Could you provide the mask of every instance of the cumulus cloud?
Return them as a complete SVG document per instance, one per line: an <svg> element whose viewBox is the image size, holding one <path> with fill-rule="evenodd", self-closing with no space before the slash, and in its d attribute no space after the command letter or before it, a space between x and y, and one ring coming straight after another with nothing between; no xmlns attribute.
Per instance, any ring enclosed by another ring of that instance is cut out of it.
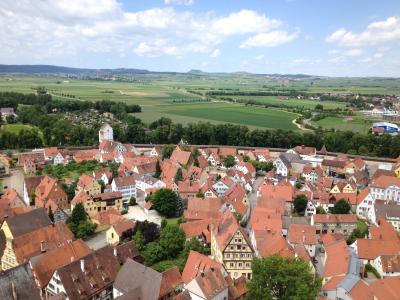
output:
<svg viewBox="0 0 400 300"><path fill-rule="evenodd" d="M164 0L164 3L168 5L172 4L183 5L189 6L190 5L194 4L194 0Z"/></svg>
<svg viewBox="0 0 400 300"><path fill-rule="evenodd" d="M297 32L292 33L288 33L287 31L280 30L277 30L264 33L260 33L254 36L250 37L241 43L240 48L258 47L274 47L282 45L290 42L297 38L298 34Z"/></svg>
<svg viewBox="0 0 400 300"><path fill-rule="evenodd" d="M2 43L2 50L0 54L0 58L4 61L11 57L25 58L31 61L45 60L52 57L60 57L85 52L111 53L115 52L122 56L131 53L141 56L155 57L162 55L181 56L191 53L200 53L218 55L217 47L231 37L236 36L243 38L242 47L262 46L271 47L286 43L294 39L298 35L277 29L284 24L282 20L270 18L253 10L242 10L225 15L217 15L213 13L195 13L188 11L178 11L171 7L155 8L131 12L124 10L120 2L116 0L62 0L58 1L46 0L37 1L33 0L1 0L0 5L0 39ZM194 1L174 0L166 0L166 2L188 4Z"/></svg>
<svg viewBox="0 0 400 300"><path fill-rule="evenodd" d="M387 20L370 23L364 31L358 33L354 33L343 28L338 29L327 37L326 38L326 42L338 44L338 45L351 47L369 45L375 45L379 43L383 43L400 41L400 17L393 16L386 19Z"/></svg>
<svg viewBox="0 0 400 300"><path fill-rule="evenodd" d="M222 52L218 49L215 49L210 55L211 58L215 58L219 56L221 53Z"/></svg>

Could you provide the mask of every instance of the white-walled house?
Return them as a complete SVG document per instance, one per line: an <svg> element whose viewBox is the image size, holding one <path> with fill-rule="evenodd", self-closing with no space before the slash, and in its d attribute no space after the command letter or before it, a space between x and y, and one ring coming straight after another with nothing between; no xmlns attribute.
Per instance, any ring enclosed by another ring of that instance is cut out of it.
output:
<svg viewBox="0 0 400 300"><path fill-rule="evenodd" d="M101 143L103 141L113 141L113 129L108 123L104 123L101 127L99 131L99 143Z"/></svg>
<svg viewBox="0 0 400 300"><path fill-rule="evenodd" d="M117 192L118 191L122 193L122 198L125 200L129 199L132 197L136 197L136 181L134 176L127 176L123 177L118 177L114 178L111 184L111 188L113 192Z"/></svg>
<svg viewBox="0 0 400 300"><path fill-rule="evenodd" d="M356 213L359 218L368 219L369 219L368 215L370 211L374 209L375 201L375 199L369 191L369 189L365 189L357 196L358 204L356 209Z"/></svg>
<svg viewBox="0 0 400 300"><path fill-rule="evenodd" d="M398 254L396 255L383 255L379 256L372 261L371 260L371 265L376 269L381 276L381 277L398 276L400 275L400 255Z"/></svg>

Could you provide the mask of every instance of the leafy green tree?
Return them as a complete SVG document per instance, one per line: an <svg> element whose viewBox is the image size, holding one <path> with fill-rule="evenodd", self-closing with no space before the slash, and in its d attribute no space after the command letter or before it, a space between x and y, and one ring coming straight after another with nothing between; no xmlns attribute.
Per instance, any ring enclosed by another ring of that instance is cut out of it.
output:
<svg viewBox="0 0 400 300"><path fill-rule="evenodd" d="M153 208L163 215L167 217L177 216L180 212L179 210L180 206L180 201L178 196L175 192L170 189L163 188L155 192L152 197Z"/></svg>
<svg viewBox="0 0 400 300"><path fill-rule="evenodd" d="M347 214L350 212L351 208L351 207L347 200L343 199L340 199L340 200L336 202L331 210L332 213L335 214Z"/></svg>
<svg viewBox="0 0 400 300"><path fill-rule="evenodd" d="M299 214L303 215L307 207L308 200L306 196L304 195L299 195L297 196L296 196L293 203L294 209L295 212Z"/></svg>
<svg viewBox="0 0 400 300"><path fill-rule="evenodd" d="M78 238L86 238L94 234L97 225L89 221L82 221L84 222L80 222L77 228L75 235Z"/></svg>
<svg viewBox="0 0 400 300"><path fill-rule="evenodd" d="M164 217L161 222L161 229L165 228L167 226L168 222Z"/></svg>
<svg viewBox="0 0 400 300"><path fill-rule="evenodd" d="M137 205L137 203L136 198L132 196L129 201L129 206L133 206Z"/></svg>
<svg viewBox="0 0 400 300"><path fill-rule="evenodd" d="M144 249L145 243L143 234L138 230L133 237L133 242L134 240L135 244L140 251Z"/></svg>
<svg viewBox="0 0 400 300"><path fill-rule="evenodd" d="M318 104L315 106L315 110L318 111L322 111L323 109L323 105L322 104Z"/></svg>
<svg viewBox="0 0 400 300"><path fill-rule="evenodd" d="M326 214L326 213L325 209L321 206L318 206L316 209L316 213L319 214Z"/></svg>
<svg viewBox="0 0 400 300"><path fill-rule="evenodd" d="M162 170L161 169L160 163L157 159L156 166L155 176L154 177L159 179L161 175Z"/></svg>
<svg viewBox="0 0 400 300"><path fill-rule="evenodd" d="M234 166L236 164L234 156L230 155L227 155L225 158L224 156L223 163L226 168L230 168Z"/></svg>
<svg viewBox="0 0 400 300"><path fill-rule="evenodd" d="M321 279L313 274L308 264L301 259L289 259L276 255L265 258L255 258L252 263L252 279L248 285L249 291L245 299L251 300L255 299L262 300L267 300L280 299L285 300L316 299L321 289Z"/></svg>
<svg viewBox="0 0 400 300"><path fill-rule="evenodd" d="M167 158L171 158L169 157L171 156L174 149L174 146L172 145L165 145L163 149L163 151L162 155L163 159Z"/></svg>
<svg viewBox="0 0 400 300"><path fill-rule="evenodd" d="M138 221L136 222L137 226L137 232L139 232L140 231L143 236L144 240L144 244L147 244L158 239L160 236L160 231L158 225L152 222L146 220L142 222Z"/></svg>
<svg viewBox="0 0 400 300"><path fill-rule="evenodd" d="M146 263L146 264L151 265L164 259L165 255L163 250L159 243L155 242L149 242L151 243L147 244L143 252L143 255L145 259Z"/></svg>
<svg viewBox="0 0 400 300"><path fill-rule="evenodd" d="M87 221L87 214L82 203L78 203L74 208L72 211L71 218L70 216L69 221L73 223L78 225L79 223Z"/></svg>
<svg viewBox="0 0 400 300"><path fill-rule="evenodd" d="M163 250L166 258L174 258L178 256L180 252L184 249L186 239L185 232L177 225L168 224L162 229L159 243Z"/></svg>
<svg viewBox="0 0 400 300"><path fill-rule="evenodd" d="M179 183L177 182L182 181L183 177L182 169L180 168L179 167L175 175L174 179L175 183Z"/></svg>

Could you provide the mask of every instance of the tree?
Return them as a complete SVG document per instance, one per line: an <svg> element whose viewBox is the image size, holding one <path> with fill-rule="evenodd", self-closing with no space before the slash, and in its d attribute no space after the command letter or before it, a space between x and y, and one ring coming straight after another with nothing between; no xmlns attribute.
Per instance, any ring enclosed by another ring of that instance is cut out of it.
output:
<svg viewBox="0 0 400 300"><path fill-rule="evenodd" d="M234 166L235 164L235 159L232 155L228 155L224 157L223 162L223 163L226 168L230 168Z"/></svg>
<svg viewBox="0 0 400 300"><path fill-rule="evenodd" d="M137 205L137 203L136 198L132 196L129 201L129 206L133 206Z"/></svg>
<svg viewBox="0 0 400 300"><path fill-rule="evenodd" d="M164 257L165 256L162 247L156 242L152 242L147 245L146 246L143 252L143 255L145 259L147 265L152 265L157 262L161 261Z"/></svg>
<svg viewBox="0 0 400 300"><path fill-rule="evenodd" d="M54 223L54 215L52 211L50 206L49 205L48 211L48 215L51 221Z"/></svg>
<svg viewBox="0 0 400 300"><path fill-rule="evenodd" d="M351 207L347 200L343 199L340 199L340 200L336 202L331 210L332 213L335 214L347 214L350 212L351 208Z"/></svg>
<svg viewBox="0 0 400 300"><path fill-rule="evenodd" d="M83 221L81 222L80 222L77 228L75 235L78 238L86 238L94 234L97 225L89 221Z"/></svg>
<svg viewBox="0 0 400 300"><path fill-rule="evenodd" d="M255 258L252 263L252 279L248 285L249 292L245 298L250 300L255 299L263 300L282 299L316 299L321 289L321 279L312 273L308 264L301 259L289 259L276 255L265 258Z"/></svg>
<svg viewBox="0 0 400 300"><path fill-rule="evenodd" d="M179 210L180 202L178 195L173 191L170 189L163 188L155 192L152 197L152 203L155 210L156 210L163 215L167 217L170 217L175 216L179 214Z"/></svg>
<svg viewBox="0 0 400 300"><path fill-rule="evenodd" d="M78 203L74 208L72 211L72 213L69 221L73 223L78 225L81 222L87 221L87 214L82 203Z"/></svg>
<svg viewBox="0 0 400 300"><path fill-rule="evenodd" d="M160 163L157 159L156 166L155 176L154 177L159 179L162 171L161 170Z"/></svg>
<svg viewBox="0 0 400 300"><path fill-rule="evenodd" d="M167 224L161 231L160 239L159 243L163 250L166 258L174 258L178 256L180 252L184 249L186 239L185 232L178 225L172 224Z"/></svg>
<svg viewBox="0 0 400 300"><path fill-rule="evenodd" d="M152 222L146 220L142 222L138 221L137 222L137 232L140 232L143 236L144 240L144 244L154 241L158 239L160 235L160 231L158 225Z"/></svg>
<svg viewBox="0 0 400 300"><path fill-rule="evenodd" d="M323 105L322 104L318 104L315 106L315 110L318 111L322 111L323 109Z"/></svg>
<svg viewBox="0 0 400 300"><path fill-rule="evenodd" d="M294 211L299 214L303 215L307 207L308 200L306 196L304 195L299 195L295 197L293 205L294 205Z"/></svg>
<svg viewBox="0 0 400 300"><path fill-rule="evenodd" d="M163 149L162 157L163 159L167 158L171 158L170 157L174 149L174 146L170 145L165 145Z"/></svg>
<svg viewBox="0 0 400 300"><path fill-rule="evenodd" d="M175 175L174 179L175 183L179 183L177 182L182 181L183 177L182 169L180 168L179 167Z"/></svg>
<svg viewBox="0 0 400 300"><path fill-rule="evenodd" d="M138 230L133 237L133 242L134 240L136 247L137 245L138 250L143 250L145 245L144 241L144 237L142 233Z"/></svg>

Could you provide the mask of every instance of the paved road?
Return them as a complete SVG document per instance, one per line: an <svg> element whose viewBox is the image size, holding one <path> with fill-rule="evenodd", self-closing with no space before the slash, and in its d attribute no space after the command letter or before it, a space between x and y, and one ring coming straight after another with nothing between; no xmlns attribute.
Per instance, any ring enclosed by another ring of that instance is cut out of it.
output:
<svg viewBox="0 0 400 300"><path fill-rule="evenodd" d="M22 170L20 169L11 169L10 171L10 175L3 178L3 185L4 187L13 188L21 195L22 198L23 194L23 189L24 175Z"/></svg>
<svg viewBox="0 0 400 300"><path fill-rule="evenodd" d="M248 196L250 207L250 208L251 213L256 206L257 204L257 191L259 187L264 181L264 176L260 176L256 178L254 183L253 186L253 192L249 193Z"/></svg>

